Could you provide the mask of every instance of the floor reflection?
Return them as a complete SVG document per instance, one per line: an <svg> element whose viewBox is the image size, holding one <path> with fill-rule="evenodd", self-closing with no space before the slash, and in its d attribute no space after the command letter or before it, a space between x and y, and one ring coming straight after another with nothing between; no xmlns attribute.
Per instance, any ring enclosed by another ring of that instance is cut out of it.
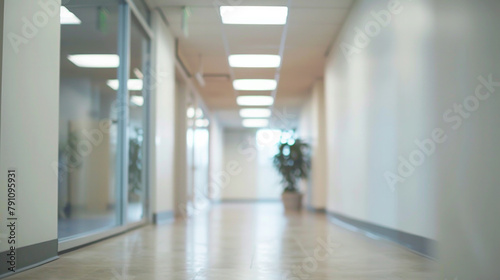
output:
<svg viewBox="0 0 500 280"><path fill-rule="evenodd" d="M371 239L363 235L339 227L329 222L324 214L316 214L305 212L293 214L284 214L280 203L244 203L242 204L216 204L209 210L198 213L187 220L181 218L172 224L156 227L150 226L62 255L59 260L15 276L9 279L180 279L213 280L300 279L386 279L435 279L434 270L435 263L386 241Z"/></svg>

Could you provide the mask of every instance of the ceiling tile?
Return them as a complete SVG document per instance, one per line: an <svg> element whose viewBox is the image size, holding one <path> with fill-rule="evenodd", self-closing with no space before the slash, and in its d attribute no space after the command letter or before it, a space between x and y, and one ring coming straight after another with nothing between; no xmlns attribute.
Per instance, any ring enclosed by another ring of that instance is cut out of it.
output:
<svg viewBox="0 0 500 280"><path fill-rule="evenodd" d="M246 79L258 78L273 79L276 74L276 69L229 68L226 54L278 54L283 33L284 26L248 25L222 25L217 6L240 2L236 0L147 0L151 7L160 7L170 24L170 28L178 39L180 51L183 61L193 75L200 67L200 53L203 58L203 69L206 83L203 88L195 82L205 103L211 111L215 112L225 126L241 127L241 119L238 114L239 107L236 103L236 96L240 94L251 95L270 95L272 92L249 92L245 91L235 92L230 77ZM292 126L297 123L301 107L309 96L311 88L315 81L322 78L324 72L325 54L332 43L339 33L353 3L353 0L293 0L289 10L288 29L274 108L282 113L294 113L286 125ZM246 6L267 5L287 6L288 0L241 0L241 4ZM190 6L191 15L188 21L188 36L183 35L182 24L182 6Z"/></svg>

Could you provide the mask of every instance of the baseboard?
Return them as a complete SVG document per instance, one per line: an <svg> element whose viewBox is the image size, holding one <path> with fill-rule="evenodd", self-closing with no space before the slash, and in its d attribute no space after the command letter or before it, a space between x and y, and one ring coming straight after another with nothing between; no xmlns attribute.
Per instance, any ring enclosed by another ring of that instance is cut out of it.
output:
<svg viewBox="0 0 500 280"><path fill-rule="evenodd" d="M431 239L416 235L393 229L367 222L348 217L338 213L328 212L329 217L334 220L332 222L340 221L341 223L345 223L367 232L399 244L418 254L434 260L437 260L437 241Z"/></svg>
<svg viewBox="0 0 500 280"><path fill-rule="evenodd" d="M26 270L36 267L54 260L58 258L58 239L48 241L23 247L17 248L16 253L16 267L15 272L10 272L8 269L9 265L7 262L7 251L4 252L0 252L0 278L2 278L13 275Z"/></svg>
<svg viewBox="0 0 500 280"><path fill-rule="evenodd" d="M154 213L153 216L153 223L158 225L163 224L164 224L175 219L175 216L173 211L162 211L164 212Z"/></svg>

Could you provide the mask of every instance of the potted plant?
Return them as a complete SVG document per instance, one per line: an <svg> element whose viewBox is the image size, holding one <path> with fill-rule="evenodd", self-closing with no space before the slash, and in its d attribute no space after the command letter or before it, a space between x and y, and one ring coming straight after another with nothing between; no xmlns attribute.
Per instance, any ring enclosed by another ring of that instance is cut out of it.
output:
<svg viewBox="0 0 500 280"><path fill-rule="evenodd" d="M274 156L273 161L274 166L282 176L282 182L284 185L284 191L282 195L282 200L286 211L296 211L301 209L302 203L302 195L298 189L298 179L307 178L310 170L311 162L310 164L309 145L298 138L294 140L291 140L284 143L280 143L278 153Z"/></svg>
<svg viewBox="0 0 500 280"><path fill-rule="evenodd" d="M129 141L129 202L137 202L141 200L140 196L142 191L142 187L143 157L143 152L142 148L143 140L143 130L138 128L134 128L135 132L133 136L131 134Z"/></svg>

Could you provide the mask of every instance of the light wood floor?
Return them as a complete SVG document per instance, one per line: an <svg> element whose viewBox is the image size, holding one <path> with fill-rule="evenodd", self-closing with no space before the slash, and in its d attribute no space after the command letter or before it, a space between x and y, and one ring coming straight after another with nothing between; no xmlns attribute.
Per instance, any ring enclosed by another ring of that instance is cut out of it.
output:
<svg viewBox="0 0 500 280"><path fill-rule="evenodd" d="M387 241L373 239L361 234L344 229L328 221L324 214L304 213L284 216L279 203L269 203L249 204L226 204L214 205L211 211L197 215L186 221L181 219L172 224L157 227L149 226L63 255L57 260L45 265L8 278L9 280L60 279L68 280L75 279L132 280L167 279L172 280L196 279L226 280L295 280L299 279L380 280L435 280L435 263Z"/></svg>

